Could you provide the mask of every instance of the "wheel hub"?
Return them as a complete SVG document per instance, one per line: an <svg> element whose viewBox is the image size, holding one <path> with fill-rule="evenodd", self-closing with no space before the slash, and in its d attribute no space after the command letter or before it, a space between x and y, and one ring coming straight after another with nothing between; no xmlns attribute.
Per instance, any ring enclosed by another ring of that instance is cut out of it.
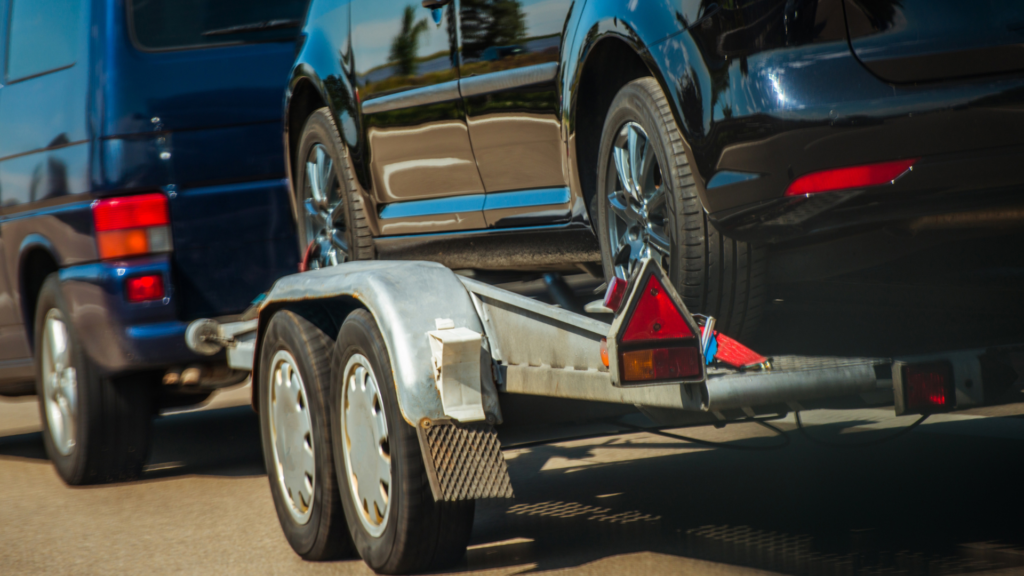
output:
<svg viewBox="0 0 1024 576"><path fill-rule="evenodd" d="M344 371L342 399L343 412L341 425L344 432L343 445L350 491L363 526L374 537L380 536L386 528L390 510L392 477L389 438L383 403L379 388L368 359L359 353L350 358Z"/></svg>
<svg viewBox="0 0 1024 576"><path fill-rule="evenodd" d="M306 161L306 176L303 205L309 268L314 269L335 265L349 260L349 250L344 237L345 224L343 213L341 184L334 171L333 161L324 145L318 143L314 145Z"/></svg>
<svg viewBox="0 0 1024 576"><path fill-rule="evenodd" d="M71 365L70 348L67 327L57 309L50 309L45 318L42 352L42 379L44 390L44 407L51 440L60 454L67 457L76 445L77 396L77 370Z"/></svg>
<svg viewBox="0 0 1024 576"><path fill-rule="evenodd" d="M622 126L614 141L611 153L616 177L611 180L607 194L609 210L607 220L609 242L613 258L628 246L629 256L627 260L615 265L615 275L626 279L639 261L645 258L656 258L663 267L667 267L671 244L667 227L668 221L667 188L664 184L660 167L654 147L643 128L638 123L630 122Z"/></svg>
<svg viewBox="0 0 1024 576"><path fill-rule="evenodd" d="M309 520L313 503L316 475L311 413L309 409L307 392L293 356L287 350L279 350L272 360L269 401L270 430L274 461L274 474L287 505L290 514L297 523L304 524Z"/></svg>

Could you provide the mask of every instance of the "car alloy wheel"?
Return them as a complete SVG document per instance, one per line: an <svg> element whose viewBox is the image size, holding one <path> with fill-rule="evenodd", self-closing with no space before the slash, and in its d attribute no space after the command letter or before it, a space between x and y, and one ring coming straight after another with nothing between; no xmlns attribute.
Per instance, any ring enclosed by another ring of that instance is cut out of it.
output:
<svg viewBox="0 0 1024 576"><path fill-rule="evenodd" d="M316 475L311 417L306 389L294 358L287 350L280 350L274 356L271 366L271 379L269 389L269 416L274 468L271 472L276 478L290 513L296 523L303 525L309 521L313 504Z"/></svg>
<svg viewBox="0 0 1024 576"><path fill-rule="evenodd" d="M378 537L386 530L390 509L392 479L390 446L387 424L382 400L376 379L369 361L364 355L356 353L350 358L343 372L341 405L342 409L341 422L343 433L343 449L350 491L362 525L371 536Z"/></svg>
<svg viewBox="0 0 1024 576"><path fill-rule="evenodd" d="M635 122L628 122L621 127L614 141L611 152L617 178L610 181L607 195L609 208L607 222L611 253L615 259L615 275L625 279L641 259L648 258L656 259L667 270L670 253L670 243L668 231L668 187L664 181L654 147L643 128ZM628 258L623 254L628 246Z"/></svg>
<svg viewBox="0 0 1024 576"><path fill-rule="evenodd" d="M44 393L44 407L50 433L54 446L62 456L68 456L74 448L76 443L76 425L78 406L77 373L75 367L71 366L71 356L69 334L59 310L51 309L46 313L42 346L42 377Z"/></svg>
<svg viewBox="0 0 1024 576"><path fill-rule="evenodd" d="M346 241L343 196L340 181L336 175L334 162L324 144L315 143L307 157L305 167L306 173L303 209L305 222L306 244L311 252L307 261L311 269L333 266L349 260L349 248Z"/></svg>

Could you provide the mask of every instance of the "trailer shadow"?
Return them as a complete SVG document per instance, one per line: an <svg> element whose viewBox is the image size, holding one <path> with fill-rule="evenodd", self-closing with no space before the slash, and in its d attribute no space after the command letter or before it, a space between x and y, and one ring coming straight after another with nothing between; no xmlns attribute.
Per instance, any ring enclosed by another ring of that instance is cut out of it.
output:
<svg viewBox="0 0 1024 576"><path fill-rule="evenodd" d="M908 574L960 573L1024 565L1024 533L1018 523L1024 504L1019 496L1017 455L1024 446L1024 421L1017 417L935 423L893 440L869 446L824 446L790 431L791 446L772 452L735 451L725 447L684 450L663 456L593 463L596 448L608 452L609 443L565 450L558 446L538 446L508 462L517 497L513 503L492 501L479 503L473 541L463 569L472 571L515 566L526 572L571 568L613 556L645 552L708 560L786 573L871 573L896 570ZM839 435L855 421L813 427L816 439L842 441L884 439L892 430ZM584 461L588 464L545 470L536 463L558 458Z"/></svg>

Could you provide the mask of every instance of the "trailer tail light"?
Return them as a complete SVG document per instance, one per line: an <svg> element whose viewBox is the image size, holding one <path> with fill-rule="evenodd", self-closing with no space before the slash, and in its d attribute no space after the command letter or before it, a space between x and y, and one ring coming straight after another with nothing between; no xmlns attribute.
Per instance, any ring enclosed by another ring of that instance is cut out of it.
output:
<svg viewBox="0 0 1024 576"><path fill-rule="evenodd" d="M918 158L909 159L850 167L841 168L815 172L801 176L791 183L785 192L785 196L795 196L879 185L889 183L908 171Z"/></svg>
<svg viewBox="0 0 1024 576"><path fill-rule="evenodd" d="M627 281L618 277L613 277L609 283L605 295L603 303L605 307L615 312L620 308L622 301L625 296L627 287Z"/></svg>
<svg viewBox="0 0 1024 576"><path fill-rule="evenodd" d="M149 301L162 300L165 295L164 283L162 274L156 273L128 278L125 282L125 295L127 302L136 303Z"/></svg>
<svg viewBox="0 0 1024 576"><path fill-rule="evenodd" d="M693 346L677 347L646 349L624 352L622 356L622 377L625 382L640 382L662 380L687 379L701 374L701 355L698 348Z"/></svg>
<svg viewBox="0 0 1024 576"><path fill-rule="evenodd" d="M653 260L646 260L638 272L629 283L621 305L623 312L617 316L612 328L614 339L608 338L608 356L617 385L688 383L704 381L705 372L697 326L662 270Z"/></svg>
<svg viewBox="0 0 1024 576"><path fill-rule="evenodd" d="M906 411L916 413L927 413L952 409L955 405L955 393L952 367L949 362L940 361L925 363L904 365L902 369L903 395Z"/></svg>
<svg viewBox="0 0 1024 576"><path fill-rule="evenodd" d="M652 275L644 286L638 302L631 315L622 338L622 342L684 338L694 338L695 334L657 277Z"/></svg>
<svg viewBox="0 0 1024 576"><path fill-rule="evenodd" d="M160 193L138 195L100 200L93 204L93 215L98 251L101 259L111 259L171 251L170 222L167 197Z"/></svg>

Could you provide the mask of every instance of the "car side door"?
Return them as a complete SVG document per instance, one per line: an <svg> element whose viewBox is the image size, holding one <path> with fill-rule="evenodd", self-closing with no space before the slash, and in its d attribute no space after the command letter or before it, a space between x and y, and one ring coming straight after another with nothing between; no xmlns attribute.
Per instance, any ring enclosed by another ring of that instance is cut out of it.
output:
<svg viewBox="0 0 1024 576"><path fill-rule="evenodd" d="M460 85L465 104L469 131L480 174L487 193L485 216L490 227L550 224L567 221L572 214L565 167L566 160L560 126L557 78L561 41L574 0L459 0L461 42Z"/></svg>
<svg viewBox="0 0 1024 576"><path fill-rule="evenodd" d="M0 227L0 363L9 363L23 358L27 352L24 348L21 321L15 302L15 295L7 275L3 233ZM3 86L5 82L3 71L6 60L7 34L7 18L9 11L9 5L7 0L0 0L0 99L4 93ZM5 380L11 367L0 364L0 381ZM3 217L3 191L0 187L0 221Z"/></svg>
<svg viewBox="0 0 1024 576"><path fill-rule="evenodd" d="M352 50L366 146L362 160L369 169L373 197L378 204L380 233L384 235L415 234L484 228L482 212L484 188L477 170L458 86L458 12L450 1L435 9L424 8L418 0L356 0L351 5Z"/></svg>

